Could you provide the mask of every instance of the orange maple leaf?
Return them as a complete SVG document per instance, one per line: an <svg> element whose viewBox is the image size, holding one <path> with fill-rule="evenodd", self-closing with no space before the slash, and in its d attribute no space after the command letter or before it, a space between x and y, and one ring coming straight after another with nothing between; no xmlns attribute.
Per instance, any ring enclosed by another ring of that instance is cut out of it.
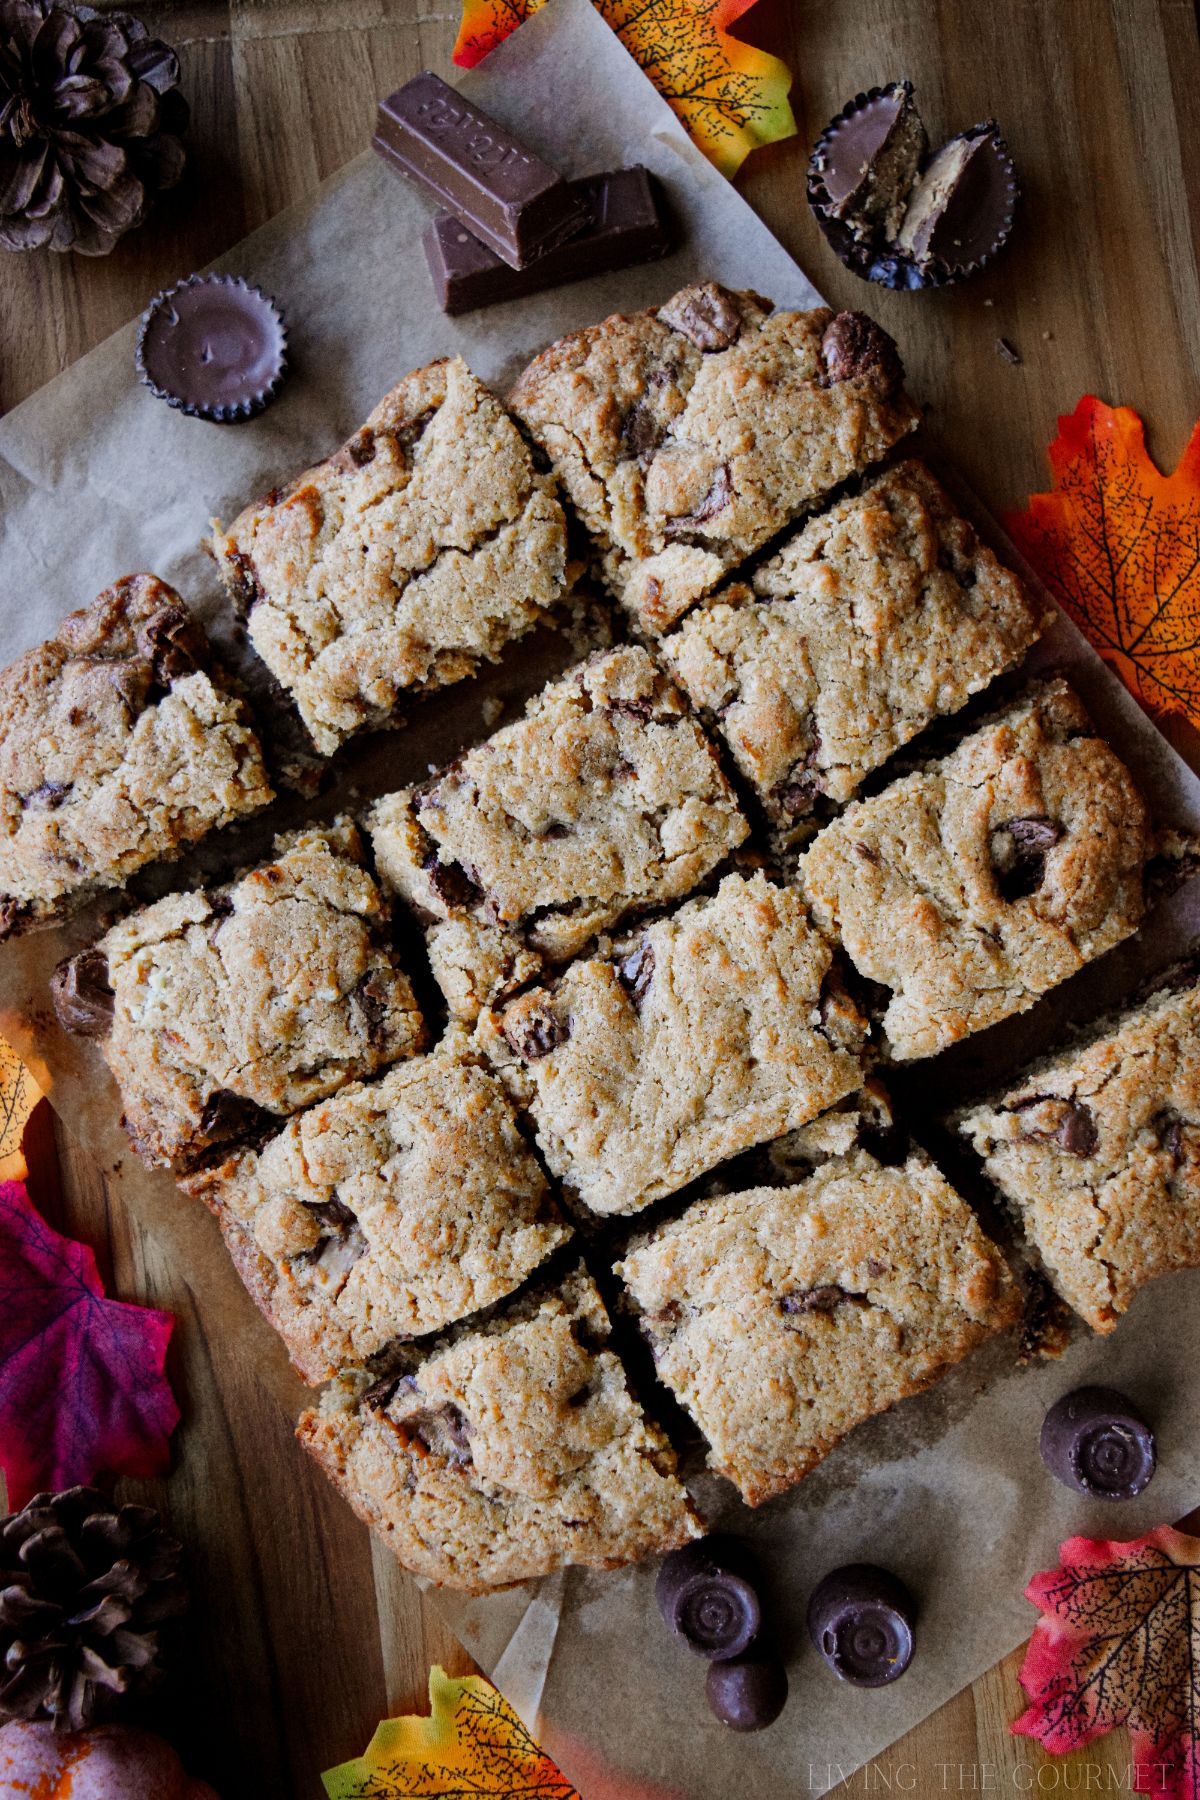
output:
<svg viewBox="0 0 1200 1800"><path fill-rule="evenodd" d="M1049 448L1054 490L1032 496L1025 511L1007 515L1008 530L1071 618L1149 712L1179 712L1200 728L1200 424L1195 430L1173 474L1164 475L1147 454L1141 417L1127 407L1111 408L1093 396L1085 396L1072 415L1058 419L1058 436Z"/></svg>
<svg viewBox="0 0 1200 1800"><path fill-rule="evenodd" d="M795 133L796 125L787 97L792 77L786 65L778 58L732 36L729 28L757 2L753 0L593 0L594 5L675 111L701 149L725 175L733 175L751 149ZM546 0L463 0L462 20L454 52L454 63L470 69L544 4Z"/></svg>

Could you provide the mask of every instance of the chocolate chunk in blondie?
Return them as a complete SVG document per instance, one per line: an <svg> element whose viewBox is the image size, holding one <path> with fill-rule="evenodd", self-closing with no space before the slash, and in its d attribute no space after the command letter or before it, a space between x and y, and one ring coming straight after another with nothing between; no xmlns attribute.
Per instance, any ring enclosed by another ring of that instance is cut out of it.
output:
<svg viewBox="0 0 1200 1800"><path fill-rule="evenodd" d="M56 635L0 673L0 936L51 921L100 890L122 887L136 869L172 856L208 832L265 805L273 798L257 739L243 705L224 690L211 665L204 634L174 590L150 574L125 577L61 623Z"/></svg>
<svg viewBox="0 0 1200 1800"><path fill-rule="evenodd" d="M662 645L663 658L704 718L722 736L775 828L789 834L809 823L822 797L838 804L850 799L867 775L936 719L955 712L999 674L1017 663L1048 622L1016 576L1001 566L922 464L909 462L883 472L861 491L813 519L753 576L750 584L734 584L699 606Z"/></svg>
<svg viewBox="0 0 1200 1800"><path fill-rule="evenodd" d="M1041 995L1136 930L1144 911L1143 872L1156 847L1145 805L1126 767L1093 728L1084 707L1064 680L1036 684L1027 695L977 728L949 755L895 782L870 799L854 802L819 834L801 859L798 878L819 923L839 938L861 975L885 989L883 1026L893 1058L920 1058L1034 1004Z"/></svg>
<svg viewBox="0 0 1200 1800"><path fill-rule="evenodd" d="M839 483L878 460L917 423L917 411L903 391L903 372L892 340L873 321L858 313L776 311L760 296L704 282L683 290L658 309L612 318L561 339L533 360L512 390L511 404L549 456L594 542L606 582L645 632L662 633L729 571Z"/></svg>
<svg viewBox="0 0 1200 1800"><path fill-rule="evenodd" d="M658 1374L706 1433L710 1465L735 1483L748 1503L756 1506L798 1481L855 1425L929 1385L991 1333L1016 1321L1020 1311L1016 1286L1002 1257L981 1231L973 1214L927 1158L914 1153L901 1165L887 1168L859 1148L826 1162L800 1185L739 1192L694 1203L681 1217L634 1243L617 1268L636 1303Z"/></svg>
<svg viewBox="0 0 1200 1800"><path fill-rule="evenodd" d="M387 394L354 437L335 454L241 514L227 530L215 521L210 545L232 599L246 613L253 647L292 698L318 750L329 753L362 726L386 724L404 692L460 681L545 617L566 590L566 522L551 478L536 469L533 454L500 403L454 357L413 372Z"/></svg>
<svg viewBox="0 0 1200 1800"><path fill-rule="evenodd" d="M363 863L360 836L347 818L328 828L303 831L277 839L274 859L223 888L175 893L122 919L94 946L60 967L54 986L60 1020L69 1031L96 1037L121 1090L125 1125L134 1146L146 1162L184 1168L217 1145L277 1128L280 1118L422 1047L425 1029L410 984L390 948L388 907Z"/></svg>
<svg viewBox="0 0 1200 1800"><path fill-rule="evenodd" d="M431 964L454 1014L468 1021L552 964L562 962L631 911L683 897L744 839L748 829L711 745L680 694L641 648L621 648L593 656L533 699L526 714L419 787L387 796L376 804L368 821L380 875L427 921Z"/></svg>
<svg viewBox="0 0 1200 1800"><path fill-rule="evenodd" d="M241 1149L186 1184L215 1211L236 1266L256 1302L284 1339L298 1372L313 1384L375 1354L393 1339L433 1332L506 1296L570 1234L550 1199L547 1181L518 1128L500 1084L454 1036L430 1054L402 1063L371 1082L357 1084L299 1114L261 1148Z"/></svg>
<svg viewBox="0 0 1200 1800"><path fill-rule="evenodd" d="M404 1566L436 1583L478 1593L524 1581L571 1563L613 1567L670 1550L702 1533L666 1440L646 1418L628 1388L619 1358L608 1348L609 1322L598 1289L581 1268L561 1285L512 1304L485 1326L462 1329L430 1347L402 1349L383 1368L346 1373L301 1420L297 1435L360 1516L375 1529Z"/></svg>
<svg viewBox="0 0 1200 1800"><path fill-rule="evenodd" d="M798 891L774 886L760 875L725 877L714 897L693 900L601 953L568 965L559 978L482 1015L478 1034L516 1100L532 1114L540 1146L553 1172L596 1213L629 1213L677 1189L731 1155L804 1124L861 1084L864 1021L837 982L833 948L811 922Z"/></svg>
<svg viewBox="0 0 1200 1800"><path fill-rule="evenodd" d="M1164 990L1093 1028L1082 1041L1044 1058L998 1096L959 1112L955 1123L983 1159L986 1172L1016 1214L1059 1292L1095 1331L1111 1331L1143 1285L1168 1272L1200 1265L1200 990L1192 982L1178 991Z"/></svg>

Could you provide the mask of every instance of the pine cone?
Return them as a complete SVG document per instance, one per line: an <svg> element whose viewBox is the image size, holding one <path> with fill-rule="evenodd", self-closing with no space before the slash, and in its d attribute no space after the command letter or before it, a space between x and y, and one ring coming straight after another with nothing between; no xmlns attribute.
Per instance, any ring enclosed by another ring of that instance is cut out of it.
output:
<svg viewBox="0 0 1200 1800"><path fill-rule="evenodd" d="M96 1490L79 1487L57 1494L39 1494L21 1510L0 1521L0 1721L46 1718L62 1729L79 1730L112 1708L113 1696L149 1689L159 1679L157 1626L186 1609L187 1592L178 1569L182 1546L163 1530L154 1509L129 1505L116 1509Z"/></svg>
<svg viewBox="0 0 1200 1800"><path fill-rule="evenodd" d="M179 136L188 119L188 106L179 90L179 64L173 49L151 36L139 20L123 12L98 13L93 7L50 0L0 0L0 247L17 251L45 246L97 256L110 251L123 233L143 221L153 194L177 182L185 163Z"/></svg>

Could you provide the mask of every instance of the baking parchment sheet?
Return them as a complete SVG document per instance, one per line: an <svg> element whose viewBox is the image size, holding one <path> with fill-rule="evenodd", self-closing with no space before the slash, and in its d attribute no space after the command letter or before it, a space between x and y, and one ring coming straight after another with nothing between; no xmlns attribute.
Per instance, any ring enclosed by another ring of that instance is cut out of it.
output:
<svg viewBox="0 0 1200 1800"><path fill-rule="evenodd" d="M670 1643L654 1608L652 1567L607 1574L570 1571L503 1596L437 1603L588 1799L721 1800L821 1792L877 1753L1020 1641L1034 1621L1021 1590L1070 1532L1129 1536L1200 1501L1200 1441L1193 1395L1200 1358L1200 1272L1170 1278L1142 1296L1110 1340L1077 1339L1061 1362L1016 1370L1011 1342L990 1347L932 1391L858 1430L792 1494L751 1514L716 1477L695 1483L704 1516L747 1535L762 1561L790 1660L792 1698L779 1724L759 1735L733 1737L706 1712L701 1665ZM174 582L225 638L228 626L210 562L196 548L211 514L224 515L335 446L404 371L455 349L500 389L534 349L564 330L662 298L702 273L801 307L819 296L757 217L700 154L587 0L553 0L461 85L573 174L642 160L664 180L681 227L681 248L671 259L451 322L435 309L419 242L429 207L368 154L333 178L313 201L278 218L215 265L257 282L279 299L289 319L294 373L263 418L232 430L181 417L136 384L131 324L0 422L0 665L45 636L62 616L126 570L149 567ZM105 909L98 905L69 926L0 948L0 1030L27 1059L74 1134L115 1176L122 1198L181 1262L229 1333L255 1345L268 1332L239 1286L209 1217L131 1157L118 1126L119 1100L96 1053L57 1031L46 989L53 963L92 936ZM350 746L319 802L290 797L271 813L272 829L413 779L484 731L483 699L520 700L573 653L562 640L543 632L513 649L499 669L412 706L405 729ZM837 1684L804 1641L803 1608L812 1583L835 1562L873 1558L897 1570L920 1597L917 1659L894 1689L860 1693ZM1052 1483L1036 1456L1044 1407L1071 1385L1092 1378L1129 1389L1157 1423L1161 1469L1143 1499L1120 1507L1091 1504ZM1200 902L1191 885L1163 905L1137 938L1027 1015L942 1057L928 1084L945 1097L1034 1053L1073 1020L1093 1016L1200 936ZM1061 623L1036 660L1070 668L1102 725L1134 766L1162 820L1200 829L1200 785L1068 625ZM262 822L212 840L166 879L221 873L266 847ZM263 1377L291 1417L304 1403L301 1386L266 1356Z"/></svg>

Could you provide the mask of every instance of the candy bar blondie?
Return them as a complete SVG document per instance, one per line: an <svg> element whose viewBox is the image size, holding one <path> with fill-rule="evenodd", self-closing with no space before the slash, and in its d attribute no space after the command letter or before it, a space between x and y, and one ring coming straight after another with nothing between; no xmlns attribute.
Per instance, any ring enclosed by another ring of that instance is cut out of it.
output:
<svg viewBox="0 0 1200 1800"><path fill-rule="evenodd" d="M713 897L696 899L595 955L569 964L561 975L482 1015L477 1033L518 1104L532 1115L539 1145L552 1172L596 1214L629 1213L678 1188L741 1150L804 1124L861 1084L865 1023L839 983L832 946L812 924L799 893L755 876L727 875Z"/></svg>
<svg viewBox="0 0 1200 1800"><path fill-rule="evenodd" d="M674 687L642 648L629 647L598 653L534 698L524 716L420 786L384 797L369 817L372 842L380 875L429 923L428 942L433 969L454 1015L468 1021L544 969L575 954L595 935L633 910L675 900L692 891L749 831L711 744Z"/></svg>
<svg viewBox="0 0 1200 1800"><path fill-rule="evenodd" d="M818 835L799 863L799 879L819 924L839 938L860 974L888 991L882 1021L890 1053L897 1061L923 1057L1034 1004L1042 994L1135 931L1144 913L1143 873L1157 846L1143 801L1121 760L1096 733L1081 702L1064 680L1036 684L1027 695L974 731L948 756L894 782L873 798L854 802Z"/></svg>
<svg viewBox="0 0 1200 1800"><path fill-rule="evenodd" d="M568 1237L539 1164L522 1136L502 1086L453 1036L432 1053L401 1064L370 1083L355 1084L295 1117L268 1143L233 1154L190 1179L187 1187L215 1211L235 1263L254 1300L283 1338L300 1375L314 1384L375 1354L391 1340L433 1332L506 1296Z"/></svg>
<svg viewBox="0 0 1200 1800"><path fill-rule="evenodd" d="M793 830L808 821L823 797L840 804L851 798L866 777L937 718L954 713L999 674L1017 663L1049 622L1019 581L977 537L927 469L911 461L885 471L854 495L813 519L744 584L734 584L698 607L662 645L663 658L707 723L720 733L775 829Z"/></svg>
<svg viewBox="0 0 1200 1800"><path fill-rule="evenodd" d="M124 577L62 623L55 635L0 673L0 937L52 920L100 890L122 887L134 872L153 861L170 858L208 832L267 804L273 797L257 739L243 705L224 689L210 661L206 638L176 592L151 574Z"/></svg>
<svg viewBox="0 0 1200 1800"><path fill-rule="evenodd" d="M1083 1041L1041 1060L1000 1095L960 1112L955 1123L983 1159L987 1174L1019 1218L1058 1291L1095 1331L1110 1332L1144 1284L1170 1271L1200 1265L1200 993L1192 970L1182 990L1166 989L1094 1029Z"/></svg>
<svg viewBox="0 0 1200 1800"><path fill-rule="evenodd" d="M299 1422L298 1436L355 1510L376 1531L405 1567L440 1584L475 1593L512 1585L571 1563L613 1567L670 1550L702 1533L665 1438L645 1417L626 1383L621 1363L608 1347L609 1323L600 1294L582 1268L559 1285L514 1303L482 1327L459 1331L434 1346L401 1349L380 1369L346 1373Z"/></svg>
<svg viewBox="0 0 1200 1800"><path fill-rule="evenodd" d="M657 309L612 318L559 340L534 359L517 381L509 403L547 453L597 549L606 582L643 629L653 635L667 630L697 598L712 591L728 572L838 484L877 461L916 425L919 414L903 390L903 372L895 346L884 331L861 313L772 311L772 302L705 281L682 290Z"/></svg>
<svg viewBox="0 0 1200 1800"><path fill-rule="evenodd" d="M975 1217L930 1161L918 1153L892 1168L858 1149L827 1161L799 1185L755 1189L695 1203L680 1217L634 1244L617 1267L636 1305L661 1379L689 1411L709 1441L709 1465L735 1483L749 1505L758 1505L803 1478L853 1426L928 1386L990 1334L1015 1321L1020 1311L1016 1286L1001 1255L980 1230Z"/></svg>
<svg viewBox="0 0 1200 1800"><path fill-rule="evenodd" d="M184 1168L217 1145L275 1128L279 1118L422 1048L425 1028L410 983L390 947L389 908L363 862L360 835L347 818L329 828L302 831L276 839L274 859L223 888L175 893L123 919L92 947L58 968L52 985L60 1020L69 1031L96 1038L121 1090L125 1129L145 1162Z"/></svg>
<svg viewBox="0 0 1200 1800"><path fill-rule="evenodd" d="M333 456L241 513L227 530L215 521L210 546L232 599L246 613L252 645L293 700L317 748L328 754L362 726L385 724L404 691L442 686L467 676L546 616L566 589L566 529L553 478L538 471L533 454L500 404L456 357L434 363L409 375L387 394L354 437Z"/></svg>

